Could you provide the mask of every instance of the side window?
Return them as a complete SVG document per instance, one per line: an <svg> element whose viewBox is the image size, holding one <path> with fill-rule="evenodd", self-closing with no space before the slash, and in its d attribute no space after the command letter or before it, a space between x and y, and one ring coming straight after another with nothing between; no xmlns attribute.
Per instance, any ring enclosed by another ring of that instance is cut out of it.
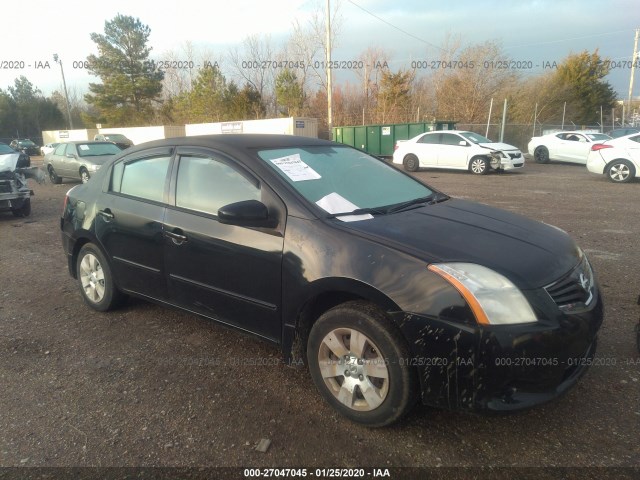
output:
<svg viewBox="0 0 640 480"><path fill-rule="evenodd" d="M629 137L629 140L639 143L640 143L640 135L635 135L637 136Z"/></svg>
<svg viewBox="0 0 640 480"><path fill-rule="evenodd" d="M205 157L185 155L181 157L177 176L176 195L176 206L216 215L220 207L232 203L247 200L261 200L261 192L258 186L229 165L211 157Z"/></svg>
<svg viewBox="0 0 640 480"><path fill-rule="evenodd" d="M144 199L160 202L164 201L164 192L166 179L171 157L169 156L157 156L153 157L148 157L128 162L120 162L113 167L112 178L111 191Z"/></svg>
<svg viewBox="0 0 640 480"><path fill-rule="evenodd" d="M62 156L65 154L66 144L61 144L57 146L54 152L54 155L58 156Z"/></svg>
<svg viewBox="0 0 640 480"><path fill-rule="evenodd" d="M458 146L460 141L464 140L463 139L454 134L447 133L443 133L442 135L441 142L442 145L453 145Z"/></svg>
<svg viewBox="0 0 640 480"><path fill-rule="evenodd" d="M419 139L418 143L431 144L438 144L438 138L441 134L426 134Z"/></svg>

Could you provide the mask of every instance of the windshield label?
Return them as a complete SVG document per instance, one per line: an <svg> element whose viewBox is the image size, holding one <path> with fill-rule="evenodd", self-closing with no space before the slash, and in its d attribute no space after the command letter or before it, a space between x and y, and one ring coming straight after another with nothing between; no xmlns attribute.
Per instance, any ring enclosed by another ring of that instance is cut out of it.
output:
<svg viewBox="0 0 640 480"><path fill-rule="evenodd" d="M78 145L78 147L80 150L87 151L89 150L89 146L87 145Z"/></svg>
<svg viewBox="0 0 640 480"><path fill-rule="evenodd" d="M321 179L321 176L309 166L303 162L299 154L296 154L271 160L270 161L276 166L291 180L295 182L309 180Z"/></svg>
<svg viewBox="0 0 640 480"><path fill-rule="evenodd" d="M327 195L316 202L317 205L329 213L334 214L352 211L360 208L337 193L334 192ZM337 218L342 221L349 222L374 218L369 214L362 214L360 215L350 215L338 216Z"/></svg>

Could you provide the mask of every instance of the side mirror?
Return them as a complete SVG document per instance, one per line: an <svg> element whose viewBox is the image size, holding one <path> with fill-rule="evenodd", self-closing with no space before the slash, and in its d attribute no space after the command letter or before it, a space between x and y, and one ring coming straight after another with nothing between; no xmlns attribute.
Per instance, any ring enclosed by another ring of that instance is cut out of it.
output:
<svg viewBox="0 0 640 480"><path fill-rule="evenodd" d="M459 143L460 146L467 146L469 145L468 142L464 141L465 140L461 140Z"/></svg>
<svg viewBox="0 0 640 480"><path fill-rule="evenodd" d="M225 224L250 227L274 227L277 223L274 218L269 218L268 207L258 200L248 200L232 203L221 207L218 211L218 219L220 223Z"/></svg>
<svg viewBox="0 0 640 480"><path fill-rule="evenodd" d="M66 157L69 158L77 159L77 158L76 154L67 154Z"/></svg>

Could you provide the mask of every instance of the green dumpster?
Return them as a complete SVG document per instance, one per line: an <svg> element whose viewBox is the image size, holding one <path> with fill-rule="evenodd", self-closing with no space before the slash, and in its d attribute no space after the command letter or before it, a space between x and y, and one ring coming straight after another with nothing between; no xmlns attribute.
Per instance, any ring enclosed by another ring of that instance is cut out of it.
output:
<svg viewBox="0 0 640 480"><path fill-rule="evenodd" d="M358 126L348 126L334 127L332 130L332 137L334 141L352 146L373 155L389 157L393 155L394 147L397 140L407 140L425 132L437 130L450 130L455 129L456 122L452 121L435 121L433 122L424 122L397 124L382 124Z"/></svg>

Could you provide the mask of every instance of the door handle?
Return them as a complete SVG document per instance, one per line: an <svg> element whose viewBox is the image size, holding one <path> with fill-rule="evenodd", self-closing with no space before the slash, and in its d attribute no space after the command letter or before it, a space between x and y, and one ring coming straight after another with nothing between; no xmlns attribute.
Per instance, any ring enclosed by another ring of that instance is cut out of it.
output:
<svg viewBox="0 0 640 480"><path fill-rule="evenodd" d="M114 216L108 208L104 210L100 210L96 213L104 218L106 222L108 222L114 219Z"/></svg>
<svg viewBox="0 0 640 480"><path fill-rule="evenodd" d="M183 234L182 230L178 229L174 229L173 231L167 231L165 232L165 236L171 239L175 245L182 245L182 244L187 242L188 240L187 236Z"/></svg>

